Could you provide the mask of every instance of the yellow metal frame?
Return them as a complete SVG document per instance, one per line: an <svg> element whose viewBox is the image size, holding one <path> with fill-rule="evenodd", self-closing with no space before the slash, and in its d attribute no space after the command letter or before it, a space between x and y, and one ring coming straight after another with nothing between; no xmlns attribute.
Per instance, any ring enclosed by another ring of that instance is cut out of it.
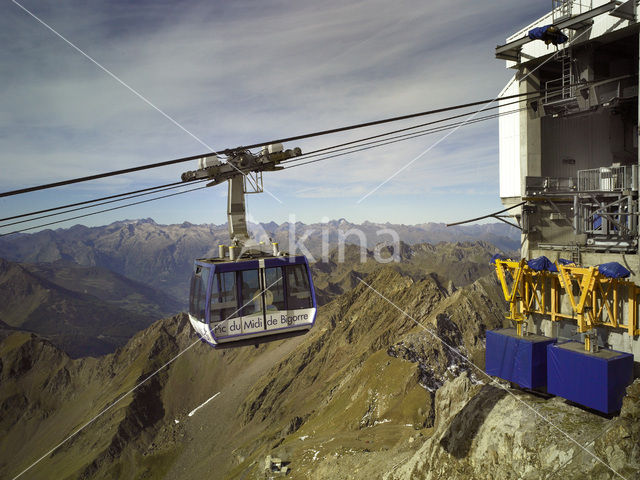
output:
<svg viewBox="0 0 640 480"><path fill-rule="evenodd" d="M509 304L509 313L506 317L516 322L516 326L518 335L522 335L522 323L526 317L522 312L524 311L523 304L523 286L521 281L524 268L528 266L523 258L520 262L496 260L495 264L496 268L496 272L501 284L504 297ZM513 281L511 289L508 287L507 273L510 274Z"/></svg>
<svg viewBox="0 0 640 480"><path fill-rule="evenodd" d="M515 322L518 334L522 336L522 324L527 317L533 314L548 315L553 322L562 318L576 320L579 333L587 332L597 326L603 326L615 328L626 328L629 336L640 335L640 327L638 323L638 297L640 293L640 287L627 280L608 278L601 274L596 267L584 267L572 265L557 265L558 273L542 271L537 272L529 268L525 259L519 261L507 260L495 260L496 273L501 285L504 297L509 304L509 312L506 317ZM568 297L572 310L569 314L560 312L560 296L561 292ZM627 306L627 324L622 322L621 302Z"/></svg>

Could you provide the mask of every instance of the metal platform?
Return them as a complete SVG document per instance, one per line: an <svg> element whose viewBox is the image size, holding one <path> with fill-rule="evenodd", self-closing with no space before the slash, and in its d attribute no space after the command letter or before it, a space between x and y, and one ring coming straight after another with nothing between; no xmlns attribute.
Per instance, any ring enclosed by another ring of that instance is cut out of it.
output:
<svg viewBox="0 0 640 480"><path fill-rule="evenodd" d="M560 29L568 29L577 30L593 23L593 18L602 14L607 13L622 18L629 19L633 19L633 5L632 0L630 0L622 4L618 1L614 0L583 13L578 14L559 21L554 25ZM519 60L519 54L522 46L534 40L525 35L524 37L500 46L496 46L495 57L499 59L517 61ZM631 8L631 13L630 15L628 9Z"/></svg>

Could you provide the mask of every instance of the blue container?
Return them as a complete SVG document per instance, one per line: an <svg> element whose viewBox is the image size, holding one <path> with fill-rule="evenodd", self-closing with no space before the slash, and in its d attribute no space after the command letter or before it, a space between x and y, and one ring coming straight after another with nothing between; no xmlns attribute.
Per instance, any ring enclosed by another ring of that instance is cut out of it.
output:
<svg viewBox="0 0 640 480"><path fill-rule="evenodd" d="M555 345L550 345L547 349L547 368L548 392L574 402L607 414L620 411L626 387L633 381L633 354L604 349L594 353L585 351L582 343L570 341Z"/></svg>
<svg viewBox="0 0 640 480"><path fill-rule="evenodd" d="M533 388L544 387L547 382L547 345L555 343L555 339L538 335L527 335L523 337L517 335L516 330L511 328L487 331L486 342L485 367L487 374L507 380L526 388Z"/></svg>

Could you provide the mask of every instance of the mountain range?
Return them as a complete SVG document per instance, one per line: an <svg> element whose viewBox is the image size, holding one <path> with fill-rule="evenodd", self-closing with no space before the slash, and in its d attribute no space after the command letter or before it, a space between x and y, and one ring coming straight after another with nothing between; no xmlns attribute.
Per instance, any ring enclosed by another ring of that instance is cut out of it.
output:
<svg viewBox="0 0 640 480"><path fill-rule="evenodd" d="M323 304L357 286L359 278L363 278L380 267L381 258L391 268L418 281L430 276L451 294L458 287L467 285L492 271L488 260L495 253L496 247L483 241L449 243L443 242L436 244L417 244L411 245L401 242L393 248L388 246L381 248L379 252L365 249L355 245L346 245L342 248L334 248L325 259L311 265L318 303ZM396 261L389 261L392 257Z"/></svg>
<svg viewBox="0 0 640 480"><path fill-rule="evenodd" d="M504 296L487 262L492 253L516 250L520 237L497 225L454 230L448 242L416 240L443 234L443 226L352 225L343 220L323 224L325 231L305 233L297 223L292 242L305 238L304 245L314 259L312 271L320 305L315 326L307 335L252 347L216 350L201 342L192 330L183 308L193 258L214 254L226 235L224 226L162 225L144 220L92 228L80 227L0 239L0 292L0 478L61 479L261 479L266 478L415 480L514 478L635 478L640 470L640 379L629 385L620 415L603 416L551 395L523 390L484 374L485 331L506 326ZM286 250L290 225L253 225L257 238L262 230ZM397 243L381 239L380 230L404 232Z"/></svg>
<svg viewBox="0 0 640 480"><path fill-rule="evenodd" d="M308 335L255 347L217 351L198 341L184 314L157 321L113 353L99 358L71 359L43 338L24 332L7 333L0 345L0 476L40 479L194 478L253 479L280 476L284 465L293 479L383 479L554 478L616 478L599 459L628 479L640 472L640 379L630 386L619 417L604 417L559 399L514 389L483 374L485 330L503 326L504 301L497 281L489 275L451 292L430 274L417 279L390 266L380 266L357 280L357 285L320 308L317 324Z"/></svg>
<svg viewBox="0 0 640 480"><path fill-rule="evenodd" d="M49 231L0 239L0 253L13 261L4 260L0 280L5 301L0 308L0 319L6 328L19 328L42 335L73 357L111 353L137 332L156 320L185 310L193 258L216 254L214 247L227 232L223 227L185 224L162 226L148 219L134 222L119 222L102 227L89 228L78 226L65 230ZM419 227L366 224L358 226L340 220L317 226L295 226L305 248L314 251L310 254L318 302L322 305L356 286L356 275L365 276L386 262L398 271L419 280L429 275L449 290L468 284L489 271L488 260L498 248L484 241L424 243L385 242L366 248L367 244L380 239L380 232L403 231L406 236L415 239L429 230L438 231L436 224ZM285 246L290 225L253 225L256 237L268 230L271 238L282 238ZM487 225L481 229L488 238L506 231L500 225ZM463 237L470 236L464 228L453 231Z"/></svg>
<svg viewBox="0 0 640 480"><path fill-rule="evenodd" d="M66 229L46 230L32 234L17 234L0 238L0 257L11 261L35 264L69 261L79 265L101 267L165 292L174 298L183 299L184 306L188 297L189 282L194 258L218 256L218 244L229 244L227 225L196 225L187 223L160 226L150 219L131 221L122 221L99 227L76 226ZM496 251L513 252L519 249L520 236L519 231L505 224L493 224L447 227L443 224L431 223L416 225L377 224L368 222L358 225L341 219L320 224L286 223L279 225L274 222L249 225L256 239L266 241L270 238L280 243L281 249L303 253L297 246L301 244L310 255L310 262L328 260L328 254L339 245L355 244L371 252L380 243L389 243L393 238L388 232L395 232L398 240L410 246L423 243L437 244L441 242L484 242Z"/></svg>

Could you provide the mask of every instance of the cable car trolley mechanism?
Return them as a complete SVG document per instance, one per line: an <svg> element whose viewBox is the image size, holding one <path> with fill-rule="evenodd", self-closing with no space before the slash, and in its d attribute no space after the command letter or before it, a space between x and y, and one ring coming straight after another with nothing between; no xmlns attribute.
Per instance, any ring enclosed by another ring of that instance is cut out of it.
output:
<svg viewBox="0 0 640 480"><path fill-rule="evenodd" d="M208 187L228 181L228 226L231 243L228 247L220 244L217 258L195 259L190 291L189 314L190 323L202 340L217 348L257 344L304 334L314 325L317 308L312 278L307 258L302 255L295 256L279 251L277 242L267 247L249 237L246 220L245 194L263 192L262 172L282 170L278 164L283 160L301 155L300 149L284 150L281 143L262 147L260 154L254 154L247 150L231 151L224 163L215 155L199 159L198 170L182 173L184 182L211 178Z"/></svg>

